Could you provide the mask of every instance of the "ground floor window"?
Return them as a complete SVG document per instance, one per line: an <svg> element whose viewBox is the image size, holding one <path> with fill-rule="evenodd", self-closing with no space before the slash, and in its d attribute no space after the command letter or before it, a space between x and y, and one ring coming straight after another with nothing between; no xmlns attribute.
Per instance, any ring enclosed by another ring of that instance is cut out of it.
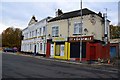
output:
<svg viewBox="0 0 120 80"><path fill-rule="evenodd" d="M42 50L42 43L40 43L40 50Z"/></svg>
<svg viewBox="0 0 120 80"><path fill-rule="evenodd" d="M46 47L46 43L44 43L44 52L45 54Z"/></svg>
<svg viewBox="0 0 120 80"><path fill-rule="evenodd" d="M55 52L55 56L64 56L64 45L66 44L62 43L56 43Z"/></svg>
<svg viewBox="0 0 120 80"><path fill-rule="evenodd" d="M32 48L31 43L30 45L30 51Z"/></svg>
<svg viewBox="0 0 120 80"><path fill-rule="evenodd" d="M37 43L37 51L39 54L39 43Z"/></svg>
<svg viewBox="0 0 120 80"><path fill-rule="evenodd" d="M80 58L80 42L71 42L70 45L70 58ZM86 42L82 42L82 58L86 58Z"/></svg>
<svg viewBox="0 0 120 80"><path fill-rule="evenodd" d="M64 45L61 45L60 48L60 56L64 56Z"/></svg>

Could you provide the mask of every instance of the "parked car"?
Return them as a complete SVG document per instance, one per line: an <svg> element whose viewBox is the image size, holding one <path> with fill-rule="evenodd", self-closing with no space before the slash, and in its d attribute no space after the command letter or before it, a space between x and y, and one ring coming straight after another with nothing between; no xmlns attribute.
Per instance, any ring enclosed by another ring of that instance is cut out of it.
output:
<svg viewBox="0 0 120 80"><path fill-rule="evenodd" d="M18 50L17 46L16 48L15 46L13 49L14 52L17 52Z"/></svg>
<svg viewBox="0 0 120 80"><path fill-rule="evenodd" d="M17 49L11 48L4 48L3 51L6 52L17 52Z"/></svg>

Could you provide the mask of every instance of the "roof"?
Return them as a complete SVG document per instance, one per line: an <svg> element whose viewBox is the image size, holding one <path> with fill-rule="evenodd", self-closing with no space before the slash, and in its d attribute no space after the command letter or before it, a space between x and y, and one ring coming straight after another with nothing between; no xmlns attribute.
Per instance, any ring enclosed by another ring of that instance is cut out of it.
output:
<svg viewBox="0 0 120 80"><path fill-rule="evenodd" d="M33 24L37 24L42 21L45 20L47 20L53 18L49 16ZM27 29L29 29L27 28L31 25L28 26L21 31L23 31Z"/></svg>
<svg viewBox="0 0 120 80"><path fill-rule="evenodd" d="M81 14L81 10L77 10L75 11L64 13L57 17L53 18L50 20L48 21L50 22L59 20L71 18L80 16ZM102 19L103 17L96 13L86 8L85 8L83 9L82 10L82 16L91 14L95 14L101 17Z"/></svg>
<svg viewBox="0 0 120 80"><path fill-rule="evenodd" d="M49 16L39 21L38 22L38 23L45 20L47 20L53 18Z"/></svg>
<svg viewBox="0 0 120 80"><path fill-rule="evenodd" d="M27 29L29 28L27 27L22 30L23 31Z"/></svg>
<svg viewBox="0 0 120 80"><path fill-rule="evenodd" d="M36 20L35 16L32 16L31 20L29 21L28 26L37 22L39 21L37 20Z"/></svg>

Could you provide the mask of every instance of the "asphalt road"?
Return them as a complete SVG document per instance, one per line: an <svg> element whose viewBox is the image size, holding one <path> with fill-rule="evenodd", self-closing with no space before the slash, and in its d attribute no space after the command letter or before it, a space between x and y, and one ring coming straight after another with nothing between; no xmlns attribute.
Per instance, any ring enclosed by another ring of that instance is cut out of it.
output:
<svg viewBox="0 0 120 80"><path fill-rule="evenodd" d="M3 53L2 56L2 78L118 78L118 72L116 68L106 68L106 70L104 66L100 68L95 68L91 66L87 66L80 64L71 64L60 62L53 61L41 59L37 59L32 57L21 56L17 55L7 54Z"/></svg>

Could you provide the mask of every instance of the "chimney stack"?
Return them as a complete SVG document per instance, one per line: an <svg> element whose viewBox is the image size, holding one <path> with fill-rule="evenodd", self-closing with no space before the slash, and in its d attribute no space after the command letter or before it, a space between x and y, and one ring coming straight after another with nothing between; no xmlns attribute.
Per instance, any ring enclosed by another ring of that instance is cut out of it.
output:
<svg viewBox="0 0 120 80"><path fill-rule="evenodd" d="M59 15L63 14L62 10L58 9L56 12L56 17L61 16Z"/></svg>
<svg viewBox="0 0 120 80"><path fill-rule="evenodd" d="M100 12L97 14L102 17L102 13Z"/></svg>

